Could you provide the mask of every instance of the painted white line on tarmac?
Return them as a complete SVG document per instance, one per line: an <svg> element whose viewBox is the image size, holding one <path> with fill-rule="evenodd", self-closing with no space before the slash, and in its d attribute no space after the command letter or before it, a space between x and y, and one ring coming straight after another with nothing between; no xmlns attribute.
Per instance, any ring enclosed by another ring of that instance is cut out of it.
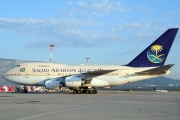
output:
<svg viewBox="0 0 180 120"><path fill-rule="evenodd" d="M85 108L83 107L91 106L89 105L85 105L83 106L77 107L65 109L63 110L56 111L43 113L38 115L31 116L18 119L15 120L23 120L37 117L45 115L50 114L61 112L68 111L76 109Z"/></svg>

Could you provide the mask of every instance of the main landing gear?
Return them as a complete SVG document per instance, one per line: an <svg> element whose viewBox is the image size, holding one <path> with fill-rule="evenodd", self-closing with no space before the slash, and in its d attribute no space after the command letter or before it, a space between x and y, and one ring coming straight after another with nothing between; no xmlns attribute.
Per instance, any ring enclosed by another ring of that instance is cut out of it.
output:
<svg viewBox="0 0 180 120"><path fill-rule="evenodd" d="M74 89L73 92L75 94L83 94L81 93L86 94L97 94L97 90L94 88L89 89L87 88L80 88L78 89Z"/></svg>
<svg viewBox="0 0 180 120"><path fill-rule="evenodd" d="M28 92L28 88L27 85L24 85L23 88L22 88L18 86L15 87L15 92L18 93L27 93Z"/></svg>

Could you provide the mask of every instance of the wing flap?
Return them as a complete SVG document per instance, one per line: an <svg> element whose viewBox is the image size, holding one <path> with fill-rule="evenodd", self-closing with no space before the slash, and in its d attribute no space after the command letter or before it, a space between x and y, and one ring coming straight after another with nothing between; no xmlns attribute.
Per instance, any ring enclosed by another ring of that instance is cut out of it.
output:
<svg viewBox="0 0 180 120"><path fill-rule="evenodd" d="M90 71L82 73L74 74L73 75L81 75L86 76L86 80L88 78L90 78L102 75L112 72L116 71L117 70L119 69L114 69L110 70L104 70ZM71 76L72 76L72 74L70 75L68 75L60 77L58 78L65 78Z"/></svg>

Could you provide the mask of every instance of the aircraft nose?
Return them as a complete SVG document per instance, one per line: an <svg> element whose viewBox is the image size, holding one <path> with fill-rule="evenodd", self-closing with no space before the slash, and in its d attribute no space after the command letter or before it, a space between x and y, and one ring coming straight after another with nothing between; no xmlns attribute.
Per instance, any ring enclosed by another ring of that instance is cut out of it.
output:
<svg viewBox="0 0 180 120"><path fill-rule="evenodd" d="M3 77L1 78L6 79L6 73L1 76Z"/></svg>
<svg viewBox="0 0 180 120"><path fill-rule="evenodd" d="M5 74L3 74L2 78L6 80L9 80L8 73L7 71Z"/></svg>

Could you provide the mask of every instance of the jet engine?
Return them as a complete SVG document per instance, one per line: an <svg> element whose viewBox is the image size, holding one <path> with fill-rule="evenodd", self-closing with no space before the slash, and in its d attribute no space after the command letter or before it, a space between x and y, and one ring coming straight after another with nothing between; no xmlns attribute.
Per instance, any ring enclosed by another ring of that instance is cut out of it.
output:
<svg viewBox="0 0 180 120"><path fill-rule="evenodd" d="M58 79L53 79L49 80L46 80L45 83L45 88L49 90L54 90L56 88L60 87L60 80Z"/></svg>
<svg viewBox="0 0 180 120"><path fill-rule="evenodd" d="M67 77L65 79L65 85L68 87L80 87L81 85L85 83L86 82L81 80L83 79L78 75L75 75Z"/></svg>

